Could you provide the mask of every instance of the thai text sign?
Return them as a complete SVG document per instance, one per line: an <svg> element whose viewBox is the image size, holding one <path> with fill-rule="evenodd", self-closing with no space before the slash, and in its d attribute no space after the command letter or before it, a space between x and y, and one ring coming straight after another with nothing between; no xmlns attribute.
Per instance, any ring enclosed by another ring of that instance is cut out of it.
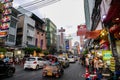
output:
<svg viewBox="0 0 120 80"><path fill-rule="evenodd" d="M103 59L104 60L110 60L110 59L112 56L112 52L108 50L104 50L102 51Z"/></svg>

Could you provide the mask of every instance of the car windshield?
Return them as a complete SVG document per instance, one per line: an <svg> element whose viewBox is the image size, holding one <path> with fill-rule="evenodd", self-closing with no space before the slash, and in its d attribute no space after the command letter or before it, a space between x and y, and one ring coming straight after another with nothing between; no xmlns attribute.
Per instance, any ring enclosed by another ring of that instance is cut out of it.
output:
<svg viewBox="0 0 120 80"><path fill-rule="evenodd" d="M69 58L73 58L73 56L69 56Z"/></svg>
<svg viewBox="0 0 120 80"><path fill-rule="evenodd" d="M35 61L35 58L28 58L27 61Z"/></svg>
<svg viewBox="0 0 120 80"><path fill-rule="evenodd" d="M46 66L56 66L58 64L54 63L47 63Z"/></svg>

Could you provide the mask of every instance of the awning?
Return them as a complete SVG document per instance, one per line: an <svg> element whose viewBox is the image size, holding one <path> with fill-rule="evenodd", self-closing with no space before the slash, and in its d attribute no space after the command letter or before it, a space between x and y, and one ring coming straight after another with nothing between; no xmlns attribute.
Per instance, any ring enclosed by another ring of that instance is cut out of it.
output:
<svg viewBox="0 0 120 80"><path fill-rule="evenodd" d="M106 23L108 23L112 21L119 22L120 22L120 0L112 0L112 2L107 15L103 22Z"/></svg>
<svg viewBox="0 0 120 80"><path fill-rule="evenodd" d="M97 30L93 31L87 31L85 37L85 38L90 39L94 39L98 38L102 30Z"/></svg>

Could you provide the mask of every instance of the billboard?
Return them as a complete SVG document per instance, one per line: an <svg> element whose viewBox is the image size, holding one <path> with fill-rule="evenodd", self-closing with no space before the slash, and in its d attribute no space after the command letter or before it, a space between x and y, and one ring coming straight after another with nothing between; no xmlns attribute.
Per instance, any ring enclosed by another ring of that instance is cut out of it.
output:
<svg viewBox="0 0 120 80"><path fill-rule="evenodd" d="M81 36L85 35L87 30L86 25L78 25L77 36Z"/></svg>

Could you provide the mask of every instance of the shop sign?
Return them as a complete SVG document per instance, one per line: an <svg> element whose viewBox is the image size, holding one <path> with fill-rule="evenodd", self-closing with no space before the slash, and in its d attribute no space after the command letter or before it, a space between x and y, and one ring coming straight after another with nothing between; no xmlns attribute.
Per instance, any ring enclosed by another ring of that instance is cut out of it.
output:
<svg viewBox="0 0 120 80"><path fill-rule="evenodd" d="M0 37L4 37L7 36L7 31L0 31Z"/></svg>
<svg viewBox="0 0 120 80"><path fill-rule="evenodd" d="M103 56L103 60L107 61L105 60L110 60L110 59L112 56L112 52L108 50L103 50L102 53Z"/></svg>
<svg viewBox="0 0 120 80"><path fill-rule="evenodd" d="M110 60L110 69L111 71L115 71L115 61L114 57L111 57Z"/></svg>

